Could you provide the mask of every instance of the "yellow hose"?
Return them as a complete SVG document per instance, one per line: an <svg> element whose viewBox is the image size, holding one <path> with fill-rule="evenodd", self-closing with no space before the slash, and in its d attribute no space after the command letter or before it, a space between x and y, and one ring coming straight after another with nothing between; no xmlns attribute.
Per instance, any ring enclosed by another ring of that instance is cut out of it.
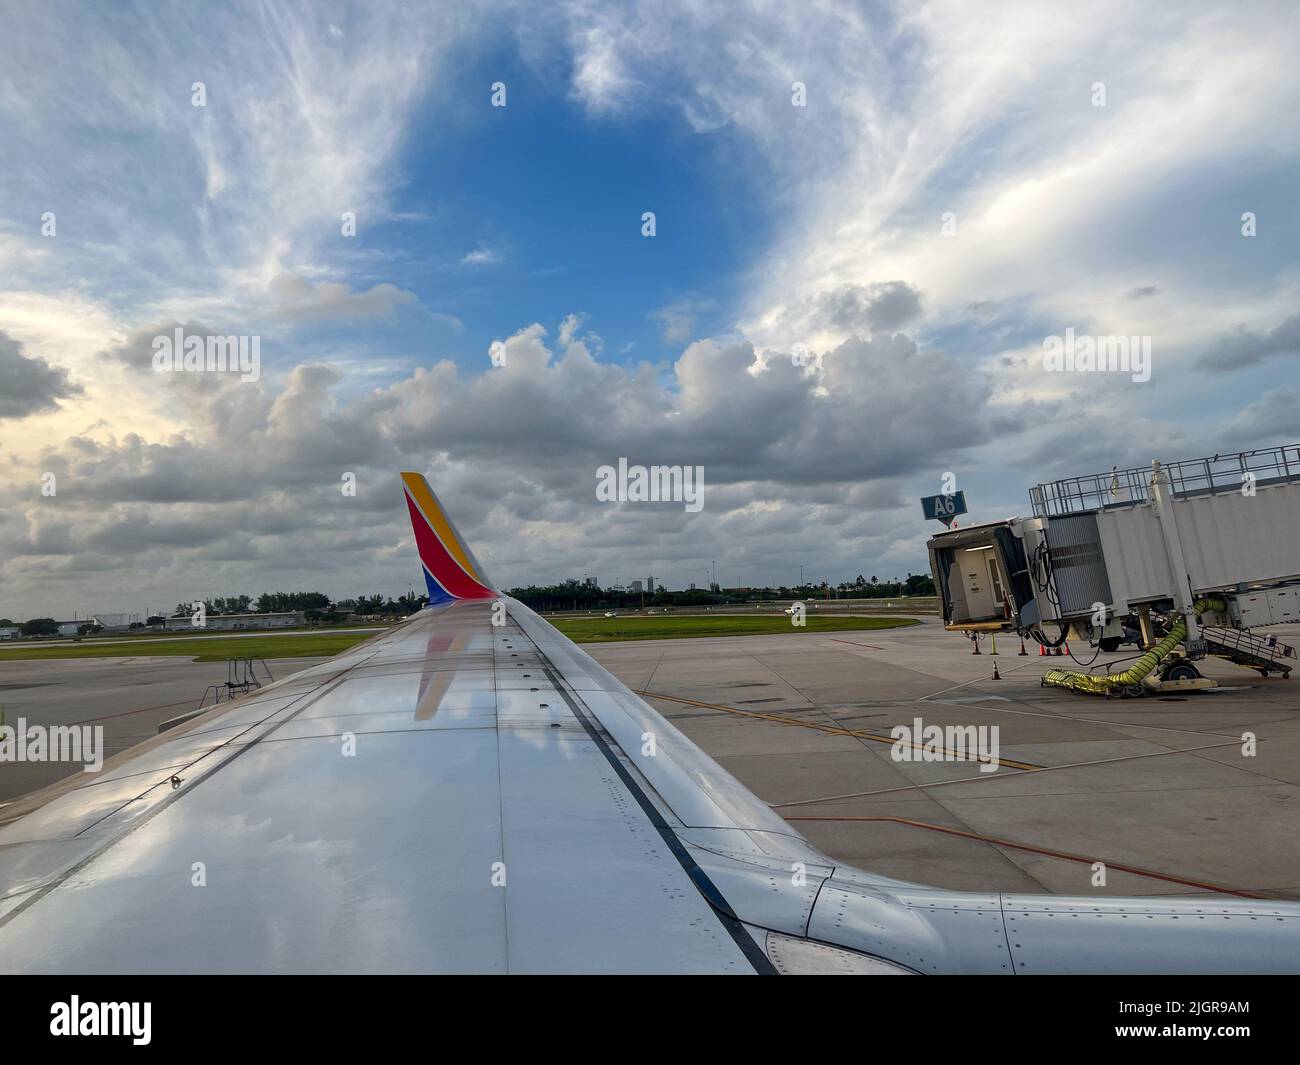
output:
<svg viewBox="0 0 1300 1065"><path fill-rule="evenodd" d="M1090 674L1076 671L1051 669L1042 677L1042 684L1062 687L1094 695L1111 695L1118 689L1139 685L1163 659L1181 643L1186 635L1186 618L1180 618L1168 635L1143 655L1126 671L1114 674ZM1207 599L1195 603L1194 610L1198 618L1206 611L1224 611L1227 605L1216 599Z"/></svg>

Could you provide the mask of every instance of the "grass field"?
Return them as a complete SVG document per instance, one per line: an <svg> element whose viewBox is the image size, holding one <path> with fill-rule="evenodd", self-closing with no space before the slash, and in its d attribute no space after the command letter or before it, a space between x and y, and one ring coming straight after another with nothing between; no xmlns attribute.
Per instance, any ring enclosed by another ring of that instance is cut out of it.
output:
<svg viewBox="0 0 1300 1065"><path fill-rule="evenodd" d="M80 642L43 647L0 646L0 661L149 656L178 656L194 658L200 661L222 661L230 657L282 658L331 656L377 634L372 632L336 633L316 630L293 635L266 637L251 636L215 639L211 637L160 638L143 640L135 647L133 641L113 643Z"/></svg>
<svg viewBox="0 0 1300 1065"><path fill-rule="evenodd" d="M577 643L601 642L646 639L666 639L771 634L877 630L919 624L914 619L890 617L806 617L806 627L794 627L787 616L718 615L714 616L672 616L565 619L551 619L556 628Z"/></svg>
<svg viewBox="0 0 1300 1065"><path fill-rule="evenodd" d="M17 645L0 646L0 661L149 656L179 656L204 661L221 661L233 657L287 658L332 656L376 634L371 632L344 633L316 630L293 635L259 636L158 638L102 644L92 640L41 647ZM666 616L609 618L553 619L554 626L577 643L790 633L877 630L917 624L913 619L889 617L808 617L806 627L794 627L787 616L718 615L714 616Z"/></svg>

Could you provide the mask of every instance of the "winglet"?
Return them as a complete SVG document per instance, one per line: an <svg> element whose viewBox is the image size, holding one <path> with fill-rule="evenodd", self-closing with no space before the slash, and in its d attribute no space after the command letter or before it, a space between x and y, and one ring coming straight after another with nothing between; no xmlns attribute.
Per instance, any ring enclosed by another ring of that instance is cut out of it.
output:
<svg viewBox="0 0 1300 1065"><path fill-rule="evenodd" d="M478 599L493 598L497 595L480 564L465 544L424 476L414 472L403 472L401 476L416 542L423 568L431 606L460 599Z"/></svg>

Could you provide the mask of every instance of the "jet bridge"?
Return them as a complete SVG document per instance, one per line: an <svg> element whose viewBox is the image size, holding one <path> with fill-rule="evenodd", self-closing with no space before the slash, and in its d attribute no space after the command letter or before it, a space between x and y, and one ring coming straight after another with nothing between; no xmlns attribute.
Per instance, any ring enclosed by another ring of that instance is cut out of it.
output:
<svg viewBox="0 0 1300 1065"><path fill-rule="evenodd" d="M1055 647L1071 636L1112 650L1137 630L1142 647L1151 647L1181 623L1188 660L1215 653L1262 671L1287 673L1296 665L1295 650L1250 630L1300 619L1300 444L1126 469L1042 483L1029 490L1033 515L949 530L928 541L931 567L948 629L965 632L1010 630ZM1197 603L1213 603L1212 609L1198 612Z"/></svg>

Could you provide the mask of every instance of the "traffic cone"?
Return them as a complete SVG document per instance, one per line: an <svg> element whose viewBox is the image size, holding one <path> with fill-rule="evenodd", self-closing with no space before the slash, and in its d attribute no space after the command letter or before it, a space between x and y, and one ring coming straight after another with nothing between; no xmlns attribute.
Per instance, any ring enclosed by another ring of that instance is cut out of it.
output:
<svg viewBox="0 0 1300 1065"><path fill-rule="evenodd" d="M1028 653L1026 649L1024 640L1023 635L1020 639L1020 649L1017 656L1027 656Z"/></svg>
<svg viewBox="0 0 1300 1065"><path fill-rule="evenodd" d="M998 664L995 662L993 674L991 679L996 681L1001 679L998 669Z"/></svg>
<svg viewBox="0 0 1300 1065"><path fill-rule="evenodd" d="M972 637L973 655L980 655L981 651L979 650L978 641L978 637Z"/></svg>
<svg viewBox="0 0 1300 1065"><path fill-rule="evenodd" d="M1040 648L1039 655L1040 657L1049 655L1046 646L1046 645L1040 643Z"/></svg>
<svg viewBox="0 0 1300 1065"><path fill-rule="evenodd" d="M1069 650L1068 643L1067 641L1064 646L1064 652L1067 656L1071 654Z"/></svg>

